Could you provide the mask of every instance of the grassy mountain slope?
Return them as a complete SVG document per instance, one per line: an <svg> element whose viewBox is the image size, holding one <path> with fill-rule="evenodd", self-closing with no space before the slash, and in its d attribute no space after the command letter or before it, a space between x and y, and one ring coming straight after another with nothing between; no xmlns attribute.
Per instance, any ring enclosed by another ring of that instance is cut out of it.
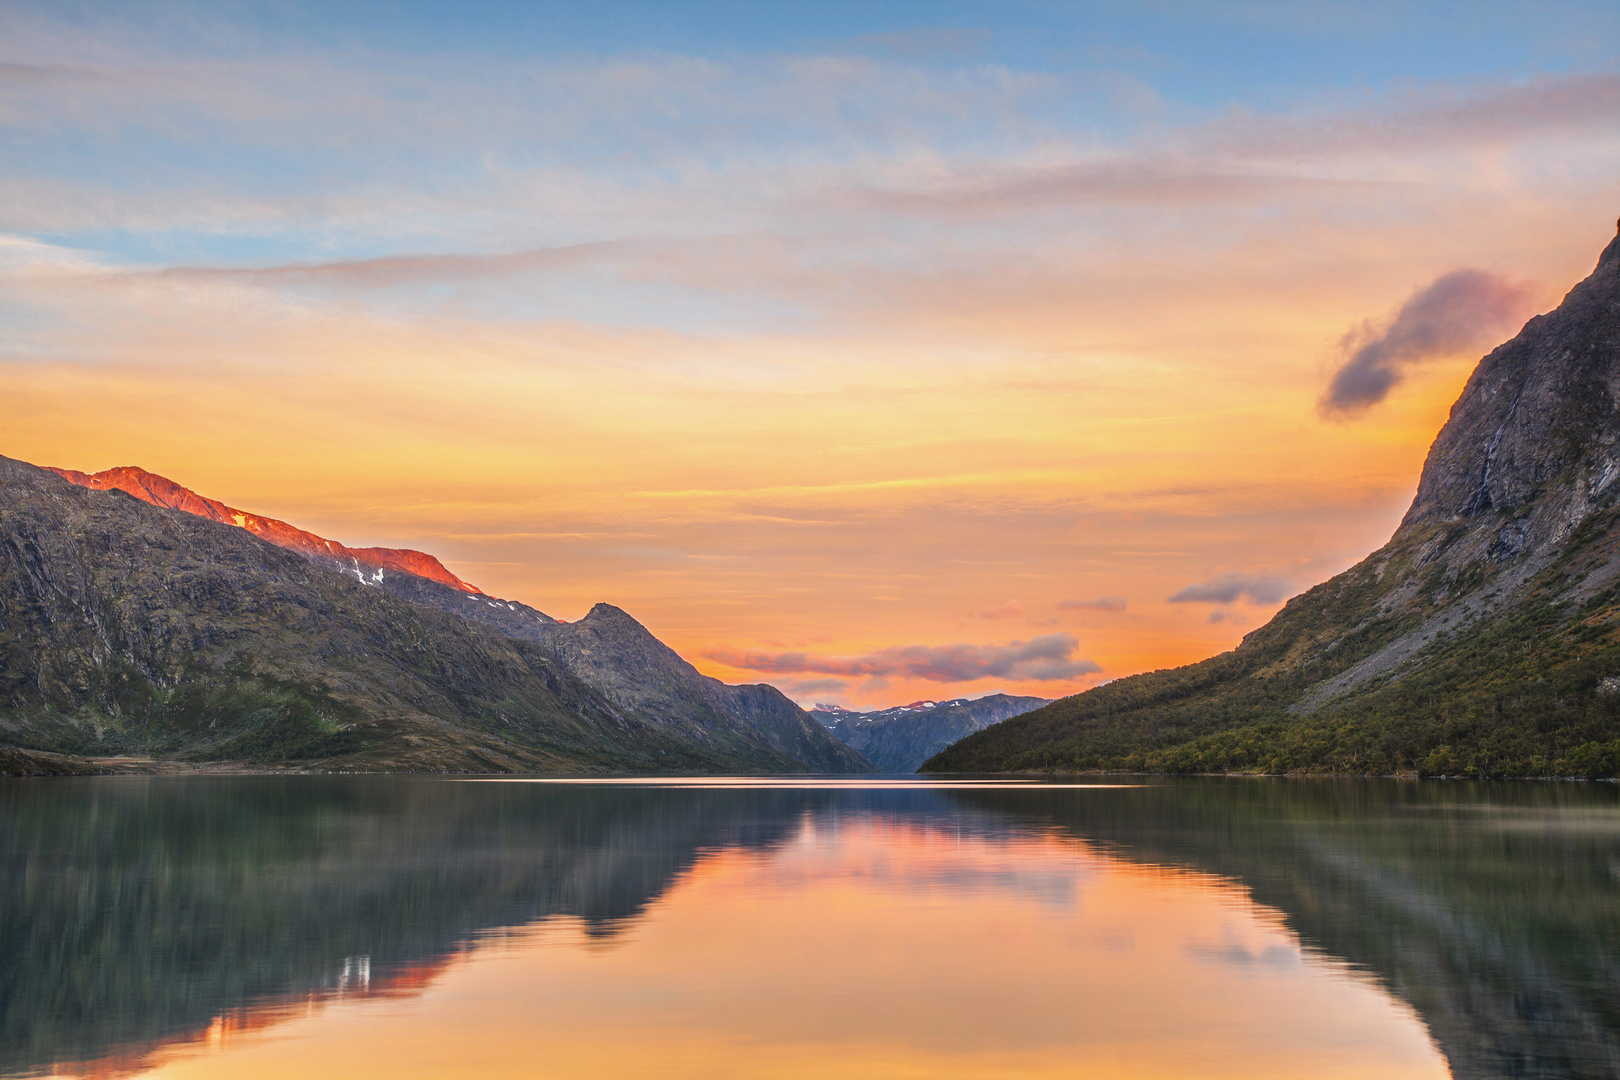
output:
<svg viewBox="0 0 1620 1080"><path fill-rule="evenodd" d="M924 771L1100 770L1394 773L1604 777L1620 772L1620 488L1620 246L1620 237L1604 251L1593 274L1569 293L1557 311L1531 320L1519 335L1480 361L1429 454L1412 508L1389 543L1349 570L1295 598L1235 650L1193 665L1122 679L975 733L927 761Z"/></svg>

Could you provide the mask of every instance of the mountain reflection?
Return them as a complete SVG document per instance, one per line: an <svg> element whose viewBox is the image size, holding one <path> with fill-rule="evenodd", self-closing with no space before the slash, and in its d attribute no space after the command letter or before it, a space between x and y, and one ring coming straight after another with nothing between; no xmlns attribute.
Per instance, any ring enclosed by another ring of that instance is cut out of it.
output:
<svg viewBox="0 0 1620 1080"><path fill-rule="evenodd" d="M105 1074L138 1071L155 1048L257 1026L340 999L417 993L481 939L553 917L571 917L608 949L690 870L714 852L765 852L855 822L991 842L1058 836L1129 862L1220 876L1280 913L1308 951L1366 972L1418 1011L1458 1077L1620 1076L1620 811L1611 786L1254 782L1189 782L1119 790L723 790L470 783L382 777L19 781L0 784L0 1075L26 1074L73 1062ZM1079 904L1085 875L1003 859L931 859L923 871L894 864L888 847L823 865L810 854L772 869L777 881L837 873L904 889L1010 893L1058 909ZM1217 940L1195 950L1197 963L1253 967L1298 962L1298 952Z"/></svg>

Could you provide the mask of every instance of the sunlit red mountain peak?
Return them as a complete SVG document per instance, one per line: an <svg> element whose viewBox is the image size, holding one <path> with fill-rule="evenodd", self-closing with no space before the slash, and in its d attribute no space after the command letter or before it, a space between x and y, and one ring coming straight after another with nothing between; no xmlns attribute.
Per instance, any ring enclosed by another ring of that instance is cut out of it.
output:
<svg viewBox="0 0 1620 1080"><path fill-rule="evenodd" d="M242 528L277 546L351 565L357 576L369 576L387 570L409 573L467 593L479 594L483 591L455 576L435 556L415 550L374 547L353 549L277 520L246 512L201 495L169 479L135 466L116 467L94 474L47 466L50 471L76 484L98 490L119 490L151 504L178 510Z"/></svg>

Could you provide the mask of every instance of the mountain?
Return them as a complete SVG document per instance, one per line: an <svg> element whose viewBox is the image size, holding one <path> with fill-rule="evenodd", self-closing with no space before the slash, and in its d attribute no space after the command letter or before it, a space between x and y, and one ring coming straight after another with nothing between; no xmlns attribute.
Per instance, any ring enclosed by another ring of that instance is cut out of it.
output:
<svg viewBox="0 0 1620 1080"><path fill-rule="evenodd" d="M828 734L801 709L770 685L729 685L704 676L622 610L604 603L596 605L582 621L535 627L534 633L561 663L623 709L723 747L735 740L762 741L811 772L870 772L872 763Z"/></svg>
<svg viewBox="0 0 1620 1080"><path fill-rule="evenodd" d="M1569 292L1556 311L1531 319L1517 336L1480 360L1429 452L1412 506L1389 542L1352 568L1297 597L1232 651L1196 664L1122 679L975 733L926 762L928 771L1091 770L1318 772L1612 777L1620 770L1620 452L1620 244L1619 236L1603 252L1593 273Z"/></svg>
<svg viewBox="0 0 1620 1080"><path fill-rule="evenodd" d="M382 580L387 570L409 573L469 594L481 591L455 576L434 556L408 549L367 548L353 549L279 521L233 508L138 467L125 466L91 474L53 467L47 469L78 485L98 490L119 490L151 504L176 509L222 523L239 526L269 542L330 563L363 579Z"/></svg>
<svg viewBox="0 0 1620 1080"><path fill-rule="evenodd" d="M373 547L353 549L279 520L236 509L139 467L125 466L93 474L50 466L46 469L78 485L102 491L118 490L156 506L166 507L244 529L263 540L329 566L367 585L379 587L403 598L490 625L507 634L534 640L532 626L554 623L552 617L522 603L490 596L450 572L436 557L418 550Z"/></svg>
<svg viewBox="0 0 1620 1080"><path fill-rule="evenodd" d="M770 687L734 687L693 702L667 692L654 712L623 691L639 674L600 663L576 675L537 630L563 627L540 612L388 566L359 573L323 541L280 546L231 521L130 496L114 483L99 489L11 459L0 460L0 773L99 771L151 767L128 756L171 761L297 764L308 768L495 772L519 770L712 771L869 771L871 767L798 712L802 725L821 737L796 744L782 734L797 707ZM186 507L188 492L151 481L152 489ZM704 678L669 651L659 678L682 666L696 680ZM619 612L618 633L656 639ZM778 743L802 750L808 759L778 749Z"/></svg>
<svg viewBox="0 0 1620 1080"><path fill-rule="evenodd" d="M842 742L856 750L886 773L913 773L928 758L963 737L1005 719L1048 704L1047 699L996 694L977 699L958 699L944 702L920 701L886 710L863 712L844 709L835 705L817 705L809 714Z"/></svg>

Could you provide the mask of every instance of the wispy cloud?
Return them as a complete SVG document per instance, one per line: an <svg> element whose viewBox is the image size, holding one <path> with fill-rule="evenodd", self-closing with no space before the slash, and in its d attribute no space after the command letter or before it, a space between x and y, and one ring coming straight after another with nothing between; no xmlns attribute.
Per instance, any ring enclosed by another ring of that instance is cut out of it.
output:
<svg viewBox="0 0 1620 1080"><path fill-rule="evenodd" d="M1236 573L1229 573L1206 581L1187 585L1168 598L1169 603L1193 603L1232 604L1243 598L1252 604L1265 605L1275 603L1287 595L1290 585L1285 581L1277 577Z"/></svg>
<svg viewBox="0 0 1620 1080"><path fill-rule="evenodd" d="M1464 269L1445 274L1409 297L1396 314L1381 325L1368 321L1344 335L1339 348L1346 357L1318 405L1324 416L1336 416L1363 411L1384 400L1409 366L1491 344L1520 324L1527 313L1534 294L1533 288L1478 269Z"/></svg>
<svg viewBox="0 0 1620 1080"><path fill-rule="evenodd" d="M1002 604L988 606L969 613L969 617L992 620L1023 617L1026 613L1025 606L1014 598Z"/></svg>
<svg viewBox="0 0 1620 1080"><path fill-rule="evenodd" d="M986 678L1020 679L1036 681L1070 680L1102 670L1094 661L1074 656L1078 643L1071 634L1057 633L1001 645L958 644L941 646L895 646L857 657L818 656L801 652L767 653L716 647L705 650L701 655L734 668L774 674L816 673L849 677L896 677L944 683L969 682Z"/></svg>
<svg viewBox="0 0 1620 1080"><path fill-rule="evenodd" d="M1071 599L1059 601L1058 608L1066 610L1091 610L1112 613L1120 613L1125 611L1127 607L1126 598L1118 596L1107 596L1094 599Z"/></svg>

